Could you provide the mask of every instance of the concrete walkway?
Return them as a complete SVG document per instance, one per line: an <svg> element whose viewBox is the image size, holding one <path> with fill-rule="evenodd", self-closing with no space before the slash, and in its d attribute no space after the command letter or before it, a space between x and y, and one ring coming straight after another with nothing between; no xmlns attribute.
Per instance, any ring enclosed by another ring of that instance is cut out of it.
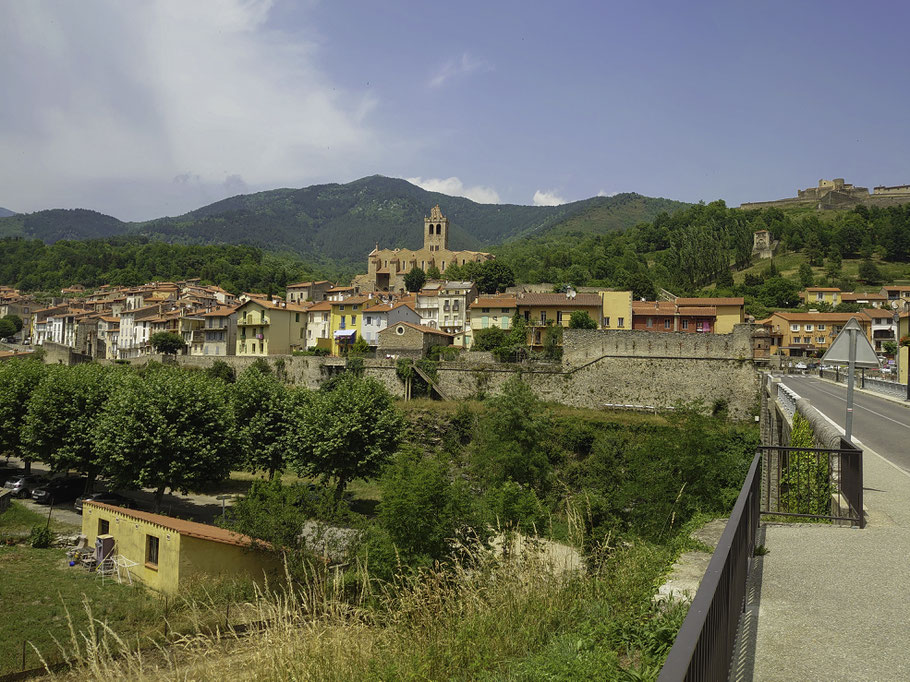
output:
<svg viewBox="0 0 910 682"><path fill-rule="evenodd" d="M910 680L910 474L867 448L864 455L864 483L867 526L864 530L813 524L765 524L762 541L769 552L756 560L741 631L741 647L735 659L733 680L833 680L856 681Z"/></svg>

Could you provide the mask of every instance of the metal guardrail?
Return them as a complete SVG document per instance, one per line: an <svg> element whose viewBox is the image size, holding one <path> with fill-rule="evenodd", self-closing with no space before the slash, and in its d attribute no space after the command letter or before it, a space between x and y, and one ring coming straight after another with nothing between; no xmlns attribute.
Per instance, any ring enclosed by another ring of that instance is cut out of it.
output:
<svg viewBox="0 0 910 682"><path fill-rule="evenodd" d="M863 503L863 475L862 450L841 437L840 448L832 449L773 446L761 446L763 476L761 513L765 515L848 522L864 528Z"/></svg>
<svg viewBox="0 0 910 682"><path fill-rule="evenodd" d="M880 378L868 375L869 373L862 372L856 375L858 387L883 395L896 398L903 400L910 400L910 386L899 382ZM832 380L838 383L846 383L847 377L846 370L819 370L819 378Z"/></svg>
<svg viewBox="0 0 910 682"><path fill-rule="evenodd" d="M738 498L681 628L658 677L658 682L727 680L729 673L737 629L745 601L746 586L755 549L755 538L760 516L761 481L761 453L756 453Z"/></svg>
<svg viewBox="0 0 910 682"><path fill-rule="evenodd" d="M791 423L797 407L797 401L799 397L794 391L782 383L778 384L778 391L777 398L780 405L787 417Z"/></svg>

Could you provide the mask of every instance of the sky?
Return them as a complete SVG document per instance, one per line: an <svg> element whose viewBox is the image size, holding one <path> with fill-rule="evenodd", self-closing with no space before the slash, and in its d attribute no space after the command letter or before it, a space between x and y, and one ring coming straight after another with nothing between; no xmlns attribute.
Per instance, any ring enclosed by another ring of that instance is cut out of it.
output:
<svg viewBox="0 0 910 682"><path fill-rule="evenodd" d="M687 201L724 199L730 205L789 196L823 178L841 177L860 186L910 184L910 4L899 2L688 2L491 2L218 0L125 2L121 0L3 0L0 4L0 206L24 213L49 208L90 208L130 221L177 215L228 196L270 189L351 180L374 174L405 178L425 188L484 202L549 205L626 191Z"/></svg>

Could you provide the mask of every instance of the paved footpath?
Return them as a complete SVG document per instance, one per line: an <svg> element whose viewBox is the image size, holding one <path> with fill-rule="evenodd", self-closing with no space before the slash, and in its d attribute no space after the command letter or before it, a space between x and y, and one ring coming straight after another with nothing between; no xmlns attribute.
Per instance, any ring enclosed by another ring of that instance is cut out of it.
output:
<svg viewBox="0 0 910 682"><path fill-rule="evenodd" d="M854 426L856 438L864 449L864 500L867 511L867 526L864 530L813 524L767 524L762 541L769 552L757 561L743 626L744 651L735 663L733 679L776 680L838 680L851 681L910 680L910 472L906 469L910 447L910 408L886 409L872 397L857 393ZM844 388L812 378L786 379L788 385L841 427L844 419ZM878 452L869 448L872 441L886 451Z"/></svg>

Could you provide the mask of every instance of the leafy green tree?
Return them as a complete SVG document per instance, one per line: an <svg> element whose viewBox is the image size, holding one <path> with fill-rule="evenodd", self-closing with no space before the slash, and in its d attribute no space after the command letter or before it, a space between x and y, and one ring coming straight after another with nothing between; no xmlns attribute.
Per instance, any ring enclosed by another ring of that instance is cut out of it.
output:
<svg viewBox="0 0 910 682"><path fill-rule="evenodd" d="M504 291L508 287L515 285L515 275L511 268L505 263L499 260L490 260L479 264L475 271L473 279L480 293L491 294Z"/></svg>
<svg viewBox="0 0 910 682"><path fill-rule="evenodd" d="M22 435L23 445L30 458L47 463L53 471L76 470L87 474L86 492L91 491L95 478L105 465L100 458L95 444L95 424L109 396L124 376L122 368L110 368L88 362L73 367L57 366L49 367L31 395Z"/></svg>
<svg viewBox="0 0 910 682"><path fill-rule="evenodd" d="M15 333L21 331L24 325L23 320L17 315L13 314L9 314L1 319L7 320L13 324L15 328Z"/></svg>
<svg viewBox="0 0 910 682"><path fill-rule="evenodd" d="M432 265L426 269L426 278L430 280L438 280L442 278L442 274L440 272L438 266Z"/></svg>
<svg viewBox="0 0 910 682"><path fill-rule="evenodd" d="M453 481L448 470L448 463L438 458L425 456L415 450L406 450L397 454L386 468L381 479L382 498L378 510L379 522L402 552L408 557L409 562L418 557L428 564L430 560L440 560L450 553L450 541L466 528L480 526L473 519L469 495L460 479Z"/></svg>
<svg viewBox="0 0 910 682"><path fill-rule="evenodd" d="M814 275L811 266L807 263L802 263L799 268L799 272L800 284L804 287L811 287L814 283Z"/></svg>
<svg viewBox="0 0 910 682"><path fill-rule="evenodd" d="M471 350L478 351L490 351L507 344L509 335L507 331L497 327L491 327L477 329L473 331L473 342Z"/></svg>
<svg viewBox="0 0 910 682"><path fill-rule="evenodd" d="M240 374L230 393L236 431L237 444L243 468L253 473L260 471L267 472L270 480L285 468L285 435L288 428L286 399L287 387L271 372L266 373L251 367Z"/></svg>
<svg viewBox="0 0 910 682"><path fill-rule="evenodd" d="M205 369L205 374L212 379L218 379L226 383L231 384L236 381L236 373L234 369L223 360L215 360L212 365Z"/></svg>
<svg viewBox="0 0 910 682"><path fill-rule="evenodd" d="M26 473L30 471L32 457L25 448L21 437L27 414L31 395L40 382L46 370L45 366L39 361L33 358L8 360L0 363L0 451L9 456L20 456L25 462Z"/></svg>
<svg viewBox="0 0 910 682"><path fill-rule="evenodd" d="M528 531L542 528L546 518L546 513L543 505L533 489L519 484L511 480L507 480L490 488L484 496L484 505L486 506L490 524L495 527Z"/></svg>
<svg viewBox="0 0 910 682"><path fill-rule="evenodd" d="M816 232L812 231L808 236L805 243L805 252L811 266L821 266L823 263L824 257L822 245Z"/></svg>
<svg viewBox="0 0 910 682"><path fill-rule="evenodd" d="M16 332L16 328L12 321L6 318L0 318L0 340L5 339L8 337L12 337Z"/></svg>
<svg viewBox="0 0 910 682"><path fill-rule="evenodd" d="M573 311L570 316L569 325L569 329L597 329L599 324L592 318L590 316L587 311Z"/></svg>
<svg viewBox="0 0 910 682"><path fill-rule="evenodd" d="M836 246L832 246L829 250L826 266L826 273L829 278L836 279L840 274L842 263L842 257L840 251Z"/></svg>
<svg viewBox="0 0 910 682"><path fill-rule="evenodd" d="M788 279L780 277L775 277L765 281L762 285L759 296L761 303L770 308L791 308L799 305L800 299L798 286L792 281Z"/></svg>
<svg viewBox="0 0 910 682"><path fill-rule="evenodd" d="M168 355L175 355L185 349L187 345L183 338L178 334L171 332L157 332L150 337L150 343L156 352Z"/></svg>
<svg viewBox="0 0 910 682"><path fill-rule="evenodd" d="M349 351L349 357L362 357L372 350L370 345L363 336L359 336L352 345Z"/></svg>
<svg viewBox="0 0 910 682"><path fill-rule="evenodd" d="M366 479L377 475L385 463L396 450L403 429L403 420L395 406L391 394L375 379L358 377L350 372L345 372L325 390L314 392L307 399L298 403L292 417L292 422L297 424L290 437L288 457L290 462L300 474L319 476L325 479L334 479L336 500L340 500L348 483L355 479Z"/></svg>
<svg viewBox="0 0 910 682"><path fill-rule="evenodd" d="M539 488L547 487L552 467L550 460L551 450L550 433L551 425L543 406L528 386L517 377L512 377L504 384L501 394L488 400L488 409L481 419L472 455L472 465L477 475L489 485L497 485L509 480Z"/></svg>
<svg viewBox="0 0 910 682"><path fill-rule="evenodd" d="M415 265L405 276L404 280L405 288L410 292L417 292L423 287L426 281L427 277L426 273Z"/></svg>
<svg viewBox="0 0 910 682"><path fill-rule="evenodd" d="M893 341L887 341L882 344L882 348L885 354L892 356L896 354L898 350L898 344Z"/></svg>
<svg viewBox="0 0 910 682"><path fill-rule="evenodd" d="M178 369L160 368L142 375L130 375L111 394L95 424L94 438L107 475L120 487L149 487L155 489L155 510L159 511L166 488L186 493L197 487L226 477L235 463L232 414L224 384L212 381L202 373L193 373Z"/></svg>
<svg viewBox="0 0 910 682"><path fill-rule="evenodd" d="M869 284L880 284L885 280L880 270L875 263L870 260L863 260L859 267L858 274L859 278Z"/></svg>

